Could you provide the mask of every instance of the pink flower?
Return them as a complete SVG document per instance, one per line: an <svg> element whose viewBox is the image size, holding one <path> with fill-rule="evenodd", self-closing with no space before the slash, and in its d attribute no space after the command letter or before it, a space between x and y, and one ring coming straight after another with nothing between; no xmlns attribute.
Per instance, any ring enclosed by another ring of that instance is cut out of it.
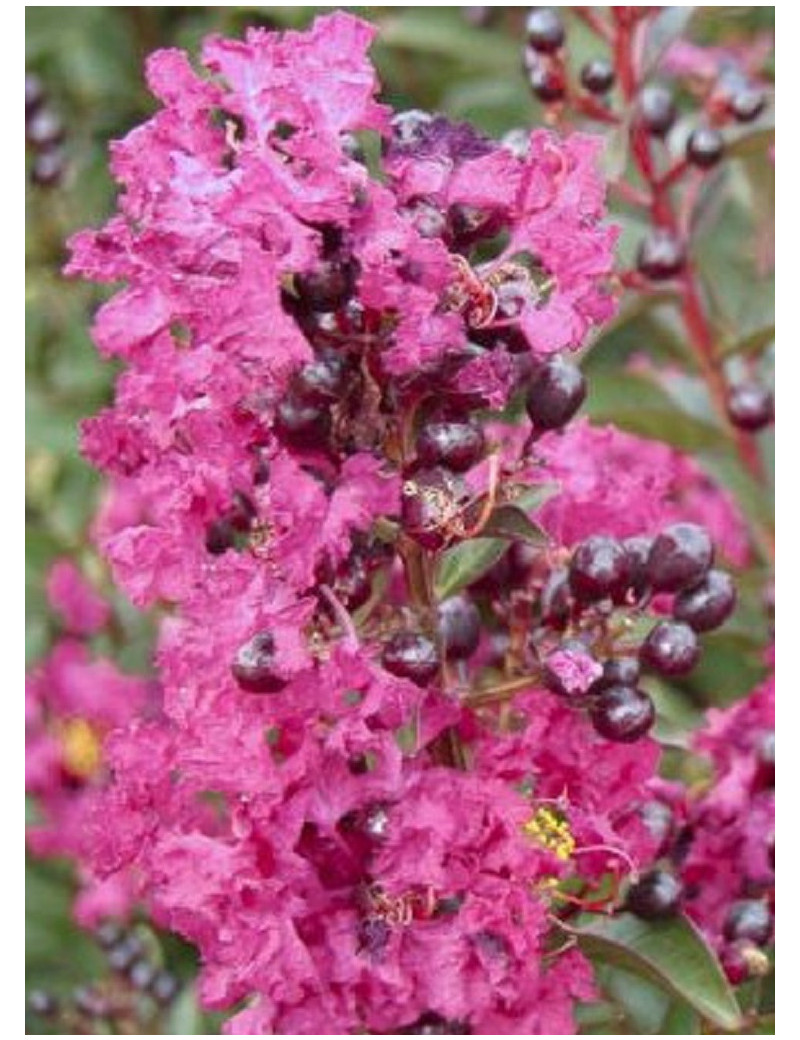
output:
<svg viewBox="0 0 800 1040"><path fill-rule="evenodd" d="M62 558L54 564L49 574L47 582L47 594L51 605L61 616L66 627L72 634L80 636L93 634L104 627L109 617L109 606L95 591L71 561Z"/></svg>

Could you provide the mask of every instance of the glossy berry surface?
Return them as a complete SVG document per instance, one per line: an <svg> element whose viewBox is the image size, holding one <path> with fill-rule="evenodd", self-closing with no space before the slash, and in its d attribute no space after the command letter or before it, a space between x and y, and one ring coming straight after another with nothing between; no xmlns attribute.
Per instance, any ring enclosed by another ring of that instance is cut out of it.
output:
<svg viewBox="0 0 800 1040"><path fill-rule="evenodd" d="M768 942L772 933L772 915L766 903L760 900L741 900L732 905L725 919L723 930L725 938L730 941L747 940L758 946L763 946Z"/></svg>
<svg viewBox="0 0 800 1040"><path fill-rule="evenodd" d="M485 439L481 427L475 423L469 422L427 422L419 432L416 445L417 457L424 466L442 465L455 472L464 472L477 462L482 456L485 445Z"/></svg>
<svg viewBox="0 0 800 1040"><path fill-rule="evenodd" d="M639 116L643 125L649 133L660 137L666 135L673 125L677 114L674 99L671 91L666 87L660 84L651 84L644 87L639 95L638 108Z"/></svg>
<svg viewBox="0 0 800 1040"><path fill-rule="evenodd" d="M702 526L688 522L674 524L664 530L655 538L648 557L647 570L650 583L654 590L676 592L700 583L713 562L713 544L707 530Z"/></svg>
<svg viewBox="0 0 800 1040"><path fill-rule="evenodd" d="M558 12L551 8L540 7L531 9L526 21L526 31L529 44L533 49L542 53L553 53L563 45L565 38L565 29L564 24Z"/></svg>
<svg viewBox="0 0 800 1040"><path fill-rule="evenodd" d="M685 250L681 242L670 232L664 229L657 228L650 231L640 244L637 254L637 266L640 272L653 281L665 280L674 277L680 273L684 266L686 258Z"/></svg>
<svg viewBox="0 0 800 1040"><path fill-rule="evenodd" d="M34 147L44 149L59 143L64 137L64 126L59 116L49 108L41 107L26 122L26 139Z"/></svg>
<svg viewBox="0 0 800 1040"><path fill-rule="evenodd" d="M613 65L605 59L593 59L585 64L580 70L580 80L583 87L592 94L605 94L614 86L615 76Z"/></svg>
<svg viewBox="0 0 800 1040"><path fill-rule="evenodd" d="M662 621L651 630L640 649L641 662L658 673L666 675L680 675L688 673L698 662L700 655L700 647L694 630L687 624L677 621Z"/></svg>
<svg viewBox="0 0 800 1040"><path fill-rule="evenodd" d="M687 141L686 150L686 156L689 162L702 169L709 169L717 164L722 157L724 150L724 141L722 135L713 127L701 127L693 130Z"/></svg>
<svg viewBox="0 0 800 1040"><path fill-rule="evenodd" d="M461 512L469 497L467 487L458 475L441 467L434 467L417 472L406 484L402 498L401 515L404 530L421 545L430 550L439 549L449 540L449 527L460 518Z"/></svg>
<svg viewBox="0 0 800 1040"><path fill-rule="evenodd" d="M772 424L774 420L774 399L770 389L755 381L748 381L735 386L730 389L726 405L729 418L736 427L751 432L760 430Z"/></svg>
<svg viewBox="0 0 800 1040"><path fill-rule="evenodd" d="M578 367L560 355L554 355L542 363L535 371L526 396L526 409L531 421L537 429L547 430L561 428L574 416L585 399L587 390L585 378Z"/></svg>
<svg viewBox="0 0 800 1040"><path fill-rule="evenodd" d="M157 971L148 988L148 992L155 1002L161 1006L166 1006L176 997L179 989L179 984L178 979L170 972L164 969Z"/></svg>
<svg viewBox="0 0 800 1040"><path fill-rule="evenodd" d="M281 440L295 447L312 448L323 447L327 442L331 429L331 417L327 410L315 404L307 403L290 396L281 401L277 408L276 419L276 431Z"/></svg>
<svg viewBox="0 0 800 1040"><path fill-rule="evenodd" d="M603 674L597 681L604 686L621 685L634 687L640 676L640 667L637 658L632 656L625 656L609 659L603 665Z"/></svg>
<svg viewBox="0 0 800 1040"><path fill-rule="evenodd" d="M754 121L763 112L766 105L766 96L763 90L756 87L744 87L738 91L730 98L729 105L730 112L739 123L748 123Z"/></svg>
<svg viewBox="0 0 800 1040"><path fill-rule="evenodd" d="M651 728L655 720L655 711L651 700L647 693L634 687L621 685L604 688L591 708L591 717L594 728L600 735L609 740L622 743L630 743L643 737Z"/></svg>
<svg viewBox="0 0 800 1040"><path fill-rule="evenodd" d="M676 597L673 607L673 616L678 620L687 623L697 632L709 631L721 626L734 610L737 597L735 584L730 575L724 571L711 569L698 585L683 591Z"/></svg>
<svg viewBox="0 0 800 1040"><path fill-rule="evenodd" d="M569 568L569 583L572 593L582 602L591 602L615 595L624 587L626 576L626 561L625 552L620 542L607 536L595 535L579 544L574 553Z"/></svg>
<svg viewBox="0 0 800 1040"><path fill-rule="evenodd" d="M653 542L652 538L645 536L633 536L624 540L622 544L626 555L627 584L636 597L640 597L646 590L648 584L647 563Z"/></svg>
<svg viewBox="0 0 800 1040"><path fill-rule="evenodd" d="M562 70L545 59L540 59L527 62L528 80L531 91L539 100L545 103L554 103L562 100L566 93L566 81Z"/></svg>
<svg viewBox="0 0 800 1040"><path fill-rule="evenodd" d="M446 658L455 660L469 658L477 648L480 639L481 629L480 613L474 603L462 596L454 596L445 600L439 605L438 612L439 628L442 646Z"/></svg>
<svg viewBox="0 0 800 1040"><path fill-rule="evenodd" d="M384 646L381 656L381 663L386 670L397 676L408 679L420 686L426 685L438 672L440 664L438 652L433 642L420 633L408 632L400 632L391 637Z"/></svg>
<svg viewBox="0 0 800 1040"><path fill-rule="evenodd" d="M231 673L241 689L253 693L277 693L285 687L286 679L280 675L276 668L274 639L270 631L263 631L256 634L240 647L231 666Z"/></svg>
<svg viewBox="0 0 800 1040"><path fill-rule="evenodd" d="M643 876L639 882L632 886L627 895L626 908L644 920L664 919L675 915L679 909L682 896L682 885L676 877L667 871L656 869Z"/></svg>

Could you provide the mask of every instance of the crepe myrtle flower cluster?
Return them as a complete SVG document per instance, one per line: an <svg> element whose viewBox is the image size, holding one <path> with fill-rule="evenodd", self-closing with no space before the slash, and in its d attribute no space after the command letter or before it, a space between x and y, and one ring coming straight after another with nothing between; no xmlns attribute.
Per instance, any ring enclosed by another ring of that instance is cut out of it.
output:
<svg viewBox="0 0 800 1040"><path fill-rule="evenodd" d="M654 797L641 807L642 817L658 842L659 874L670 879L675 901L698 923L716 949L729 980L736 985L769 971L768 949L773 939L775 860L774 795L775 774L774 675L770 676L743 701L727 709L710 710L705 726L694 735L693 748L711 766L706 781L691 791L676 783L654 780L651 786Z"/></svg>
<svg viewBox="0 0 800 1040"><path fill-rule="evenodd" d="M575 8L576 16L584 20L598 39L598 54L576 71L570 69L568 27L560 10L536 6L527 15L523 65L533 94L543 104L546 117L555 124L574 114L591 123L625 133L631 157L646 191L625 183L616 186L626 201L649 211L651 226L638 245L635 270L622 274L626 286L645 293L663 284L674 286L691 279L689 230L693 222L685 217L693 208L699 181L724 161L728 140L759 119L769 107L769 92L758 71L769 51L770 41L757 41L748 47L702 47L680 39L671 44L655 68L644 67L644 44L663 8L646 7L610 7L608 16L591 8ZM774 420L774 397L752 364L743 358L714 390L731 425L749 435L770 426ZM677 102L676 79L697 105L693 111L682 113ZM693 337L705 338L687 310ZM675 192L683 199L680 206L672 205Z"/></svg>
<svg viewBox="0 0 800 1040"><path fill-rule="evenodd" d="M713 543L734 566L746 562L748 543L737 507L692 461L669 448L575 418L587 389L571 352L614 311L609 284L616 230L606 225L596 138L536 130L515 150L428 112L392 114L375 100L376 76L365 55L374 29L348 14L321 17L305 33L249 31L244 41L208 38L200 72L176 49L151 55L146 76L163 107L112 149L112 171L122 186L118 212L103 229L74 236L68 274L125 285L97 313L93 335L102 354L123 361L113 406L83 426L83 450L108 477L108 491L92 531L118 585L137 606L159 609L158 688L90 686L117 713L102 735L102 769L74 810L81 824L69 850L91 877L125 887L158 923L194 942L201 954L200 996L208 1008L242 1007L225 1026L230 1033L572 1033L574 1004L595 994L590 964L559 930L559 916L580 906L614 911L627 882L643 879L660 846L641 814L658 762L653 703L639 683L640 668L681 675L698 659L697 634L721 624L734 606L728 574L712 567ZM41 705L62 688L53 663L35 686L34 725L58 766L58 715L66 712L94 727L93 703ZM645 640L638 633L651 608L661 618ZM63 577L54 584L61 602L76 599ZM516 408L528 418L509 426L501 413Z"/></svg>

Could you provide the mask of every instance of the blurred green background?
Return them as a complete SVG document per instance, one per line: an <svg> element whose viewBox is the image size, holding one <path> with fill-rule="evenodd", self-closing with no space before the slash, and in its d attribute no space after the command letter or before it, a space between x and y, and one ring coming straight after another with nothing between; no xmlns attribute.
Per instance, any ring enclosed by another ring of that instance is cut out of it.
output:
<svg viewBox="0 0 800 1040"><path fill-rule="evenodd" d="M86 530L97 501L99 480L78 454L77 423L107 402L116 368L98 359L87 331L102 291L60 278L66 239L75 229L103 222L114 208L114 186L107 172L107 144L147 117L154 105L143 85L143 58L158 46L179 46L195 53L202 38L212 32L239 36L248 25L302 27L326 7L27 7L26 67L41 78L49 107L64 121L66 162L61 182L49 188L30 184L34 153L26 148L27 201L26 274L27 539L26 554L26 658L30 663L45 653L55 633L43 598L43 578L52 559L72 553L97 574L102 572L87 543ZM471 121L493 136L543 122L543 111L528 90L521 59L526 8L348 8L379 24L373 55L384 86L383 99L396 108L423 107ZM669 301L627 302L615 324L599 336L585 362L590 378L589 414L693 452L734 493L753 522L764 528L770 524L771 494L750 481L709 405L703 387L692 379L692 359ZM774 177L766 151L771 131L761 123L733 146L733 159L708 178L701 198L698 253L719 334L735 368L743 351L758 352L757 364L770 379L773 337L773 284L770 265L774 219ZM678 734L695 724L704 705L729 702L745 694L763 673L761 654L769 635L761 598L768 570L757 562L742 578L742 606L724 632L709 637L703 663L681 689L663 688L660 707L664 726ZM68 925L69 874L62 867L35 865L28 886L28 985L65 986L88 978L100 968L97 950ZM698 43L747 43L773 28L774 7L683 8L687 34ZM687 374L671 394L621 371L621 364L635 350L682 367ZM126 621L125 666L147 668L151 635L147 622L120 604ZM570 64L576 69L588 58L603 54L603 48L581 21L568 15ZM169 1032L215 1031L214 1021L201 1019L189 997L180 1002ZM645 224L623 206L614 213L623 226L622 259L629 262ZM191 972L190 955L171 942L167 957L185 976ZM758 438L768 472L772 470L772 435ZM690 95L680 95L682 109L692 109ZM44 1024L34 1022L30 1032L46 1032Z"/></svg>

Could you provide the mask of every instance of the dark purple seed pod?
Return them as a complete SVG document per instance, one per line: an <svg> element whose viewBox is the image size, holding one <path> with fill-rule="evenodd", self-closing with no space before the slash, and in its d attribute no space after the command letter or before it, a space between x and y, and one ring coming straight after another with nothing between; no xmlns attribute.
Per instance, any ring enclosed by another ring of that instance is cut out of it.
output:
<svg viewBox="0 0 800 1040"><path fill-rule="evenodd" d="M114 971L122 973L126 972L134 961L144 953L144 946L141 939L135 934L128 934L106 951L106 958L109 965Z"/></svg>
<svg viewBox="0 0 800 1040"><path fill-rule="evenodd" d="M398 632L384 644L381 656L382 667L396 676L408 679L420 686L425 686L437 675L440 667L440 659L435 644L421 633L409 632Z"/></svg>
<svg viewBox="0 0 800 1040"><path fill-rule="evenodd" d="M39 76L34 73L25 71L25 101L26 121L37 110L41 107L45 98L45 91L44 86Z"/></svg>
<svg viewBox="0 0 800 1040"><path fill-rule="evenodd" d="M208 525L205 536L205 545L206 551L213 555L220 555L235 545L235 535L232 525L226 520L217 520Z"/></svg>
<svg viewBox="0 0 800 1040"><path fill-rule="evenodd" d="M563 100L566 94L566 80L563 70L558 66L553 64L533 51L529 53L538 60L526 59L526 63L529 86L533 94L542 102L546 104L556 103Z"/></svg>
<svg viewBox="0 0 800 1040"><path fill-rule="evenodd" d="M107 950L114 946L124 938L125 933L123 928L118 922L109 919L102 922L97 928L94 933L95 940L102 949Z"/></svg>
<svg viewBox="0 0 800 1040"><path fill-rule="evenodd" d="M53 147L41 152L34 158L31 168L31 182L41 187L53 187L61 181L65 170L65 158L63 150L57 147Z"/></svg>
<svg viewBox="0 0 800 1040"><path fill-rule="evenodd" d="M741 123L748 123L754 121L763 112L766 105L766 93L756 86L747 86L734 93L729 102L729 110L736 120Z"/></svg>
<svg viewBox="0 0 800 1040"><path fill-rule="evenodd" d="M453 596L441 602L438 608L439 631L444 655L449 660L461 660L470 657L476 650L480 641L481 627L480 613L474 603L464 596Z"/></svg>
<svg viewBox="0 0 800 1040"><path fill-rule="evenodd" d="M549 54L553 53L562 47L565 39L565 29L563 21L560 15L556 10L546 7L538 7L531 10L526 21L526 31L529 45L537 52Z"/></svg>
<svg viewBox="0 0 800 1040"><path fill-rule="evenodd" d="M669 621L661 621L651 630L640 649L640 660L644 665L661 674L668 675L682 675L691 671L697 663L701 652L697 636L692 628L683 622Z"/></svg>
<svg viewBox="0 0 800 1040"><path fill-rule="evenodd" d="M319 312L332 312L342 305L352 293L355 287L357 268L355 262L347 259L336 258L322 261L315 271L297 275L295 279L295 286L301 305L311 310Z"/></svg>
<svg viewBox="0 0 800 1040"><path fill-rule="evenodd" d="M157 971L148 988L149 994L158 1005L163 1007L168 1005L176 998L179 988L179 984L178 979L170 972L164 969Z"/></svg>
<svg viewBox="0 0 800 1040"><path fill-rule="evenodd" d="M613 87L615 80L615 71L613 66L607 59L597 58L589 61L581 68L580 79L582 86L590 93L600 95L607 93Z"/></svg>
<svg viewBox="0 0 800 1040"><path fill-rule="evenodd" d="M345 357L339 352L329 349L320 352L316 359L303 366L296 375L293 381L293 393L298 399L311 404L322 405L333 403L342 397L347 387L350 371Z"/></svg>
<svg viewBox="0 0 800 1040"><path fill-rule="evenodd" d="M637 255L637 266L639 271L652 281L660 281L672 278L679 274L685 265L686 255L684 246L669 230L654 227L640 243Z"/></svg>
<svg viewBox="0 0 800 1040"><path fill-rule="evenodd" d="M531 421L537 429L546 430L562 428L574 416L585 399L587 390L585 378L578 367L560 355L553 355L540 364L535 371L526 398L526 410Z"/></svg>
<svg viewBox="0 0 800 1040"><path fill-rule="evenodd" d="M474 422L437 421L426 423L421 429L417 438L416 448L417 456L422 465L428 467L442 465L455 472L463 472L469 469L482 457L485 446L485 438L482 428Z"/></svg>
<svg viewBox="0 0 800 1040"><path fill-rule="evenodd" d="M650 584L655 591L677 592L695 586L703 579L713 562L714 549L710 536L704 527L691 523L677 523L667 528L655 538L648 558L647 569Z"/></svg>
<svg viewBox="0 0 800 1040"><path fill-rule="evenodd" d="M686 146L686 157L689 162L701 169L710 169L720 161L724 152L724 140L719 131L712 127L699 127L690 134Z"/></svg>
<svg viewBox="0 0 800 1040"><path fill-rule="evenodd" d="M59 1010L59 1003L56 997L50 992L40 989L34 989L28 995L28 1006L31 1012L42 1018L50 1018L55 1017Z"/></svg>
<svg viewBox="0 0 800 1040"><path fill-rule="evenodd" d="M736 587L731 576L727 572L711 569L699 584L682 592L676 597L673 607L673 615L675 619L687 623L697 632L706 632L717 628L723 624L734 610L737 598Z"/></svg>
<svg viewBox="0 0 800 1040"><path fill-rule="evenodd" d="M760 900L739 900L732 905L724 921L723 932L725 939L731 942L742 940L747 940L758 946L763 946L768 943L772 934L773 921L771 912L766 903Z"/></svg>
<svg viewBox="0 0 800 1040"><path fill-rule="evenodd" d="M287 685L287 680L278 670L275 655L276 651L274 638L269 631L262 631L257 633L238 649L231 667L232 675L241 689L251 693L278 693Z"/></svg>
<svg viewBox="0 0 800 1040"><path fill-rule="evenodd" d="M665 136L675 123L677 113L673 96L671 90L660 84L651 84L643 87L638 100L638 115L642 124L650 134L660 137Z"/></svg>
<svg viewBox="0 0 800 1040"><path fill-rule="evenodd" d="M74 989L71 995L73 1006L80 1014L92 1019L100 1019L106 1017L109 1012L109 1005L107 1000L101 993L89 986L79 986Z"/></svg>
<svg viewBox="0 0 800 1040"><path fill-rule="evenodd" d="M147 958L139 958L130 967L127 972L127 976L129 981L134 988L141 991L148 990L155 976L157 969Z"/></svg>
<svg viewBox="0 0 800 1040"><path fill-rule="evenodd" d="M673 875L665 870L655 869L646 874L629 890L625 905L628 910L644 920L661 920L674 916L679 910L683 894L683 888L680 881Z"/></svg>
<svg viewBox="0 0 800 1040"><path fill-rule="evenodd" d="M329 411L323 407L301 401L290 395L279 403L276 412L275 430L281 440L291 446L312 449L324 448L329 440L332 424Z"/></svg>
<svg viewBox="0 0 800 1040"><path fill-rule="evenodd" d="M353 611L357 610L368 601L372 592L372 583L363 558L359 553L352 553L348 559L337 569L334 585L336 594L348 610Z"/></svg>
<svg viewBox="0 0 800 1040"><path fill-rule="evenodd" d="M656 856L664 855L669 849L675 834L675 816L671 807L665 802L658 799L654 799L642 805L639 814L648 831L659 844L655 852Z"/></svg>
<svg viewBox="0 0 800 1040"><path fill-rule="evenodd" d="M653 542L652 538L645 536L633 536L624 540L622 544L626 555L627 584L634 594L636 598L640 598L645 592L648 586L647 563Z"/></svg>
<svg viewBox="0 0 800 1040"><path fill-rule="evenodd" d="M757 759L757 767L754 785L757 790L770 789L774 788L775 781L776 738L774 729L760 734L756 745Z"/></svg>
<svg viewBox="0 0 800 1040"><path fill-rule="evenodd" d="M756 432L774 423L774 397L769 389L755 380L750 380L734 386L730 389L726 405L728 415L732 424L738 428L751 432Z"/></svg>
<svg viewBox="0 0 800 1040"><path fill-rule="evenodd" d="M469 490L461 477L443 467L433 467L416 472L404 485L401 507L401 518L404 531L426 549L435 550L444 546L451 537L450 527L461 518L463 508L469 500Z"/></svg>
<svg viewBox="0 0 800 1040"><path fill-rule="evenodd" d="M573 554L569 569L569 584L574 597L585 603L615 596L624 591L627 573L625 551L621 543L614 539L603 535L594 535L578 545Z"/></svg>
<svg viewBox="0 0 800 1040"><path fill-rule="evenodd" d="M603 674L596 682L602 686L620 685L634 687L640 678L640 666L637 658L632 656L623 656L606 660L603 665Z"/></svg>
<svg viewBox="0 0 800 1040"><path fill-rule="evenodd" d="M60 117L52 110L46 107L39 107L26 122L26 141L35 148L43 150L51 148L61 142L64 136L64 126Z"/></svg>
<svg viewBox="0 0 800 1040"><path fill-rule="evenodd" d="M634 687L618 685L605 688L597 698L590 711L593 726L600 735L609 740L622 743L631 743L641 738L651 729L655 719L655 711L651 700L647 693Z"/></svg>

